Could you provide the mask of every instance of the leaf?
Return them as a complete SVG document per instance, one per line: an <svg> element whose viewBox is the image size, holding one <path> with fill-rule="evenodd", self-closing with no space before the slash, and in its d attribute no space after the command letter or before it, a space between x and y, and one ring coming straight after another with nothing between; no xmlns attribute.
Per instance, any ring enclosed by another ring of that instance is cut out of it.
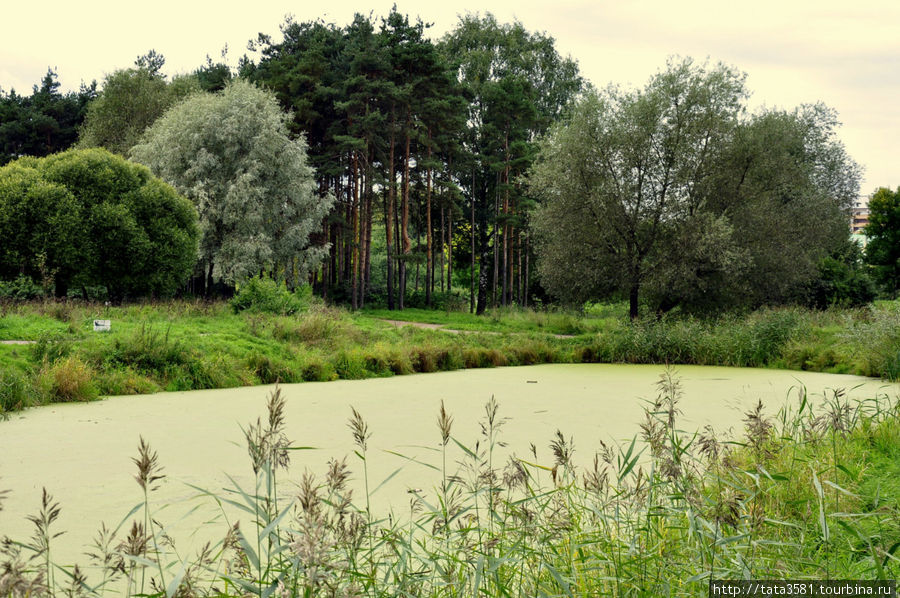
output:
<svg viewBox="0 0 900 598"><path fill-rule="evenodd" d="M574 597L570 587L570 584L561 576L557 570L548 563L544 562L543 567L547 570L567 596Z"/></svg>
<svg viewBox="0 0 900 598"><path fill-rule="evenodd" d="M424 462L419 460L414 457L410 457L394 451L389 450L385 450L384 452L402 458L406 460L426 467L431 469L435 471L441 471L441 469L433 465Z"/></svg>
<svg viewBox="0 0 900 598"><path fill-rule="evenodd" d="M186 561L182 561L180 570L170 582L167 587L166 592L166 597L171 598L176 593L187 570Z"/></svg>
<svg viewBox="0 0 900 598"><path fill-rule="evenodd" d="M388 482L398 474L403 468L401 467L395 470L376 487L369 495L373 495Z"/></svg>
<svg viewBox="0 0 900 598"><path fill-rule="evenodd" d="M291 508L296 500L296 498L291 501L289 505L283 509L280 514L261 531L259 535L262 539L268 537L290 511Z"/></svg>
<svg viewBox="0 0 900 598"><path fill-rule="evenodd" d="M636 441L636 437L633 437L626 454L620 460L620 471L618 475L618 481L621 482L635 467L642 450L632 457Z"/></svg>
<svg viewBox="0 0 900 598"><path fill-rule="evenodd" d="M249 543L242 530L238 529L237 532L237 536L243 550L247 556L250 563L254 569L259 569L259 557Z"/></svg>
<svg viewBox="0 0 900 598"><path fill-rule="evenodd" d="M859 496L826 479L824 483L845 494L848 496L855 498L859 498Z"/></svg>
<svg viewBox="0 0 900 598"><path fill-rule="evenodd" d="M812 470L814 486L817 494L819 506L819 515L818 519L820 527L822 531L824 541L828 542L830 538L830 532L825 515L824 492L815 470Z"/></svg>

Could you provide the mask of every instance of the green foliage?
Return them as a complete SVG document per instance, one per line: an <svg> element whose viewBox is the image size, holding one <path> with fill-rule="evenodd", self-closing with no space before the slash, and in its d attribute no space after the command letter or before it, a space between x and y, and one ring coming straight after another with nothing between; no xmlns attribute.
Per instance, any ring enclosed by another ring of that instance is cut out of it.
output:
<svg viewBox="0 0 900 598"><path fill-rule="evenodd" d="M900 303L895 301L879 309L875 309L868 313L866 318L852 324L846 334L856 347L863 364L863 371L864 375L883 377L890 380L900 380Z"/></svg>
<svg viewBox="0 0 900 598"><path fill-rule="evenodd" d="M765 309L746 314L704 318L670 316L626 322L623 305L602 307L602 319L562 313L505 308L491 312L489 318L463 313L409 310L404 315L445 329L391 326L382 319L396 318L396 312L385 310L357 314L316 303L290 316L252 310L237 312L229 303L175 302L114 307L45 301L38 303L9 303L1 305L0 338L35 340L30 346L4 346L0 352L0 370L22 371L36 394L31 398L36 404L54 400L53 374L64 361L77 374L81 363L91 372L94 389L102 395L228 387L282 381L353 379L470 368L547 363L678 363L704 365L771 367L900 378L900 320L896 303L884 303L858 310ZM113 320L112 332L92 333L90 324L95 317Z"/></svg>
<svg viewBox="0 0 900 598"><path fill-rule="evenodd" d="M41 334L31 347L31 353L35 362L42 363L44 362L51 363L55 362L69 355L73 347L74 339L67 335L56 332L50 332L49 331Z"/></svg>
<svg viewBox="0 0 900 598"><path fill-rule="evenodd" d="M284 283L275 281L270 278L262 276L251 277L251 278L239 286L237 293L229 302L234 312L246 311L262 312L283 315L291 315L303 311L308 307L312 297L309 285L301 287L295 292L289 291Z"/></svg>
<svg viewBox="0 0 900 598"><path fill-rule="evenodd" d="M95 382L96 372L91 366L75 356L67 356L51 364L47 362L38 376L38 384L48 395L51 402L81 402L94 400L98 398L99 392Z"/></svg>
<svg viewBox="0 0 900 598"><path fill-rule="evenodd" d="M13 91L7 94L0 90L0 166L21 156L44 156L67 149L75 143L89 103L96 97L96 81L89 86L82 84L79 91L60 94L56 71L49 69L39 86L35 85L31 96L22 96Z"/></svg>
<svg viewBox="0 0 900 598"><path fill-rule="evenodd" d="M247 367L262 384L269 384L281 382L286 383L298 382L304 379L302 375L296 375L291 367L280 360L262 354L256 353L248 356L247 361Z"/></svg>
<svg viewBox="0 0 900 598"><path fill-rule="evenodd" d="M39 392L28 375L13 368L1 368L0 373L0 419L6 417L9 412L21 410L39 403Z"/></svg>
<svg viewBox="0 0 900 598"><path fill-rule="evenodd" d="M879 188L869 201L869 223L864 230L869 242L866 248L866 261L875 267L876 275L886 291L895 297L900 289L900 186L895 193L886 188Z"/></svg>
<svg viewBox="0 0 900 598"><path fill-rule="evenodd" d="M773 366L802 328L803 317L800 311L788 309L774 309L757 312L744 317L726 316L717 319L673 318L635 320L628 324L622 323L599 335L588 344L576 350L576 360L588 362L618 363L673 363L743 367Z"/></svg>
<svg viewBox="0 0 900 598"><path fill-rule="evenodd" d="M73 150L39 159L22 159L0 169L0 234L6 241L0 251L0 278L11 278L19 272L38 280L47 288L55 286L56 296L65 296L70 286L105 286L113 299L120 299L125 295L172 295L185 280L195 262L197 229L196 214L190 204L170 187L152 176L147 169L101 149Z"/></svg>
<svg viewBox="0 0 900 598"><path fill-rule="evenodd" d="M323 259L327 248L311 244L310 235L319 227L333 200L318 194L311 169L307 163L305 141L289 139L286 125L287 117L279 108L273 95L243 80L235 80L220 93L194 95L169 111L148 130L140 145L133 148L130 154L193 201L200 214L200 271L230 284L244 281L260 271L278 272L294 286Z"/></svg>
<svg viewBox="0 0 900 598"><path fill-rule="evenodd" d="M543 285L555 296L570 302L628 297L630 317L638 317L642 296L653 312L665 313L679 306L690 312L720 311L731 306L751 307L792 302L815 277L821 260L847 243L846 211L858 190L859 169L835 138L836 114L822 105L804 106L792 112L768 111L744 118L744 75L724 65L700 66L686 60L671 62L640 91L623 91L618 88L584 95L567 119L547 135L529 179L532 189L544 200L534 219L538 240L538 271Z"/></svg>
<svg viewBox="0 0 900 598"><path fill-rule="evenodd" d="M125 157L129 151L139 140L144 131L176 103L191 94L200 91L200 86L196 79L189 77L176 78L169 84L158 70L161 65L162 56L156 54L148 58L136 68L118 70L107 76L101 94L88 105L87 112L79 139L79 148L101 147Z"/></svg>
<svg viewBox="0 0 900 598"><path fill-rule="evenodd" d="M41 286L36 284L31 278L24 275L20 275L12 281L6 281L0 280L0 300L27 301L43 297L45 292Z"/></svg>
<svg viewBox="0 0 900 598"><path fill-rule="evenodd" d="M847 240L844 247L823 259L819 265L817 278L811 282L806 292L806 304L821 310L831 306L848 307L860 307L872 302L876 296L875 284L863 267L863 255L858 245L851 240Z"/></svg>
<svg viewBox="0 0 900 598"><path fill-rule="evenodd" d="M474 260L465 266L479 270L477 313L482 314L488 306L488 281L492 280L490 307L510 303L511 290L497 284L514 265L508 262L505 251L496 269L491 254L510 243L516 244L530 224L530 213L534 205L533 196L520 181L535 160L537 147L536 140L546 134L551 125L561 117L575 98L589 86L580 75L577 62L570 57L560 56L553 38L543 33L530 32L520 23L499 23L492 14L461 16L456 28L441 40L441 51L454 68L468 102L464 135L465 147L460 162L467 165L461 170L460 181L472 182L468 194L471 204L463 210L473 218L469 235L475 236L474 243L467 242L457 256L461 257L474 250L479 264L473 268ZM498 211L497 201L503 202Z"/></svg>

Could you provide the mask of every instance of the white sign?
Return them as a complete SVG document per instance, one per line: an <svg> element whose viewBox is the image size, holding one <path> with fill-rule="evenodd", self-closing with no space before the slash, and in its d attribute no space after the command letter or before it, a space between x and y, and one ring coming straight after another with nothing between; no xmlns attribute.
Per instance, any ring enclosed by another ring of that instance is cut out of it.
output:
<svg viewBox="0 0 900 598"><path fill-rule="evenodd" d="M93 320L93 329L95 332L104 331L110 331L111 325L111 320Z"/></svg>

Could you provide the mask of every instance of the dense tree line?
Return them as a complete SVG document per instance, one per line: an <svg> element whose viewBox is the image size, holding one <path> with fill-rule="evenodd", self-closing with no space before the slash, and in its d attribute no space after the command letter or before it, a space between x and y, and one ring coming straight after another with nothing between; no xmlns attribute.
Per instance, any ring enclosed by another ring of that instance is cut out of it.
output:
<svg viewBox="0 0 900 598"><path fill-rule="evenodd" d="M83 84L78 92L60 93L57 73L49 68L39 85L35 85L30 96L19 95L14 89L6 92L0 87L0 166L20 156L46 156L67 149L75 143L89 105L97 96L96 82L88 86Z"/></svg>
<svg viewBox="0 0 900 598"><path fill-rule="evenodd" d="M359 307L373 301L402 310L410 301L433 306L436 293L466 286L471 310L543 300L629 299L633 316L643 304L658 312L799 301L817 305L864 302L872 293L860 253L846 244L846 208L857 193L859 171L835 137L836 115L822 105L746 114L744 75L731 68L673 61L642 90L594 90L580 77L576 61L560 56L551 37L486 16L464 16L450 34L434 42L426 25L394 10L382 18L358 15L347 25L285 20L277 37L259 33L235 70L210 58L191 73L168 78L162 73L164 58L153 50L105 78L99 94L96 85L62 96L51 70L29 98L0 93L0 158L50 154L72 145L99 147L141 161L193 202L199 217L200 247L189 293L222 290L258 273L282 279L292 286L310 282L323 297Z"/></svg>
<svg viewBox="0 0 900 598"><path fill-rule="evenodd" d="M450 289L454 267L468 270L473 307L482 312L488 304L526 303L531 283L528 273L532 259L527 232L527 214L532 204L518 180L532 162L537 139L583 86L575 62L558 55L551 37L527 32L520 24L500 25L492 16L463 18L455 31L436 44L425 36L426 26L395 11L378 21L359 15L345 29L319 22L283 24L281 42L261 34L254 45L261 55L257 62L244 62L241 74L275 91L282 105L294 113L293 131L306 134L321 193L332 192L337 199L336 210L322 229L321 238L332 250L316 279L323 293L346 299L355 307L364 304L371 289L372 227L384 230L387 254L384 299L389 307L403 308L407 293L420 288L429 306L436 288Z"/></svg>

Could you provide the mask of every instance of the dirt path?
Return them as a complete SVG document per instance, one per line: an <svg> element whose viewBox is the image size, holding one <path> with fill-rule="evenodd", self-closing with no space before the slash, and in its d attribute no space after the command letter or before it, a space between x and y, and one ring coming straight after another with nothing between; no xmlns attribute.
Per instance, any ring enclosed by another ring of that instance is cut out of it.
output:
<svg viewBox="0 0 900 598"><path fill-rule="evenodd" d="M436 324L417 322L406 321L386 319L381 320L398 327L409 326L425 329L444 329L445 331L457 333L460 332L457 330L445 329L443 324Z"/></svg>
<svg viewBox="0 0 900 598"><path fill-rule="evenodd" d="M26 345L35 344L37 341L19 340L0 340L0 344L5 345Z"/></svg>

